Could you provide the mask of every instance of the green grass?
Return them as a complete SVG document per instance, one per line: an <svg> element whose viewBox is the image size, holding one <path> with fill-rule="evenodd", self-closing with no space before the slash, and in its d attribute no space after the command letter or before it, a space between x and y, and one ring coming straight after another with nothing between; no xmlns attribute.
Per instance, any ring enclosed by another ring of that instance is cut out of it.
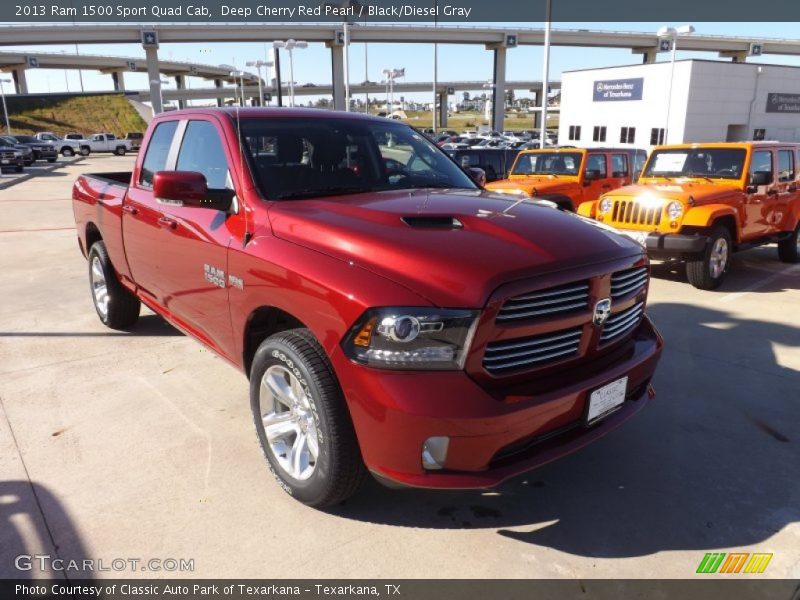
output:
<svg viewBox="0 0 800 600"><path fill-rule="evenodd" d="M447 129L452 129L460 131L469 129L473 130L482 125L489 125L489 121L484 118L484 113L450 113L448 117ZM506 113L504 124L504 130L530 130L534 128L534 118L532 114L524 114ZM432 127L431 111L405 111L408 118L404 121L416 127L423 128ZM548 117L547 126L554 129L558 127L558 115Z"/></svg>
<svg viewBox="0 0 800 600"><path fill-rule="evenodd" d="M147 126L143 119L122 95L99 95L56 99L33 98L28 100L17 98L13 104L9 103L9 118L12 131L19 134L31 134L42 131L49 131L61 135L71 132L77 132L86 135L99 132L109 132L122 137L128 132L143 132Z"/></svg>

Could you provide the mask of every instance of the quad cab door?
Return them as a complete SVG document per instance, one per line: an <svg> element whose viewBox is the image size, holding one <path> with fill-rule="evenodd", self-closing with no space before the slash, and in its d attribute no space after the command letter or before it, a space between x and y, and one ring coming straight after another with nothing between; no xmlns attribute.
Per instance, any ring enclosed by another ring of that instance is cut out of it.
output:
<svg viewBox="0 0 800 600"><path fill-rule="evenodd" d="M774 159L772 149L753 149L751 158L749 172L749 178L744 207L744 218L742 230L742 236L744 240L752 240L766 235L770 231L769 215L777 200L778 192L775 178ZM754 176L763 176L768 183L761 185L750 185Z"/></svg>
<svg viewBox="0 0 800 600"><path fill-rule="evenodd" d="M586 157L584 170L583 196L582 201L594 201L601 195L612 189L609 179L609 168L607 156L604 152L588 152ZM590 180L586 175L590 171L596 172L595 178Z"/></svg>
<svg viewBox="0 0 800 600"><path fill-rule="evenodd" d="M769 233L773 234L791 230L795 223L790 223L792 203L796 201L800 193L798 189L796 155L794 147L789 146L784 148L777 148L776 196L768 207L768 213L767 217Z"/></svg>

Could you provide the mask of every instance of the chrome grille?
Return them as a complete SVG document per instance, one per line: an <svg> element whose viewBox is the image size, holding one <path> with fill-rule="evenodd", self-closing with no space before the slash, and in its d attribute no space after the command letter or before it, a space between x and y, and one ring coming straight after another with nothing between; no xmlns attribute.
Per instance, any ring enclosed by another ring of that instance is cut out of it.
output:
<svg viewBox="0 0 800 600"><path fill-rule="evenodd" d="M663 210L663 206L646 207L633 200L614 200L612 211L612 221L618 223L645 225L650 225L657 226L660 222Z"/></svg>
<svg viewBox="0 0 800 600"><path fill-rule="evenodd" d="M486 370L493 373L517 368L533 366L540 366L566 358L577 355L582 333L582 327L577 327L566 330L525 338L518 339L508 342L498 342L488 344L484 355L483 365Z"/></svg>
<svg viewBox="0 0 800 600"><path fill-rule="evenodd" d="M16 157L15 156L14 152L2 151L4 152L0 152L0 157L4 160L12 160Z"/></svg>
<svg viewBox="0 0 800 600"><path fill-rule="evenodd" d="M640 302L629 308L610 316L604 325L600 338L600 343L603 344L611 342L628 333L638 324L642 316L644 308L644 303Z"/></svg>
<svg viewBox="0 0 800 600"><path fill-rule="evenodd" d="M647 267L639 267L613 273L611 277L611 299L617 300L639 292L646 284L648 280L648 272Z"/></svg>
<svg viewBox="0 0 800 600"><path fill-rule="evenodd" d="M589 284L587 281L572 283L512 298L506 301L496 317L498 322L546 316L553 316L586 308L588 304L589 292Z"/></svg>

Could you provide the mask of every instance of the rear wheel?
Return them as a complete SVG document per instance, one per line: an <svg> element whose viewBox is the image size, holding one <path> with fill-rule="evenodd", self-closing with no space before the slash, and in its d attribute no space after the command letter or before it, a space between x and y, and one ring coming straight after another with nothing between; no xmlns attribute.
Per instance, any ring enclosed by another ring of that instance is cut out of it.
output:
<svg viewBox="0 0 800 600"><path fill-rule="evenodd" d="M89 272L90 286L93 302L98 315L103 324L112 329L127 329L137 322L140 312L140 301L130 292L120 284L109 258L104 242L100 241L92 245L89 254Z"/></svg>
<svg viewBox="0 0 800 600"><path fill-rule="evenodd" d="M62 155L65 157L71 157L75 155L75 151L70 147L66 147L62 149Z"/></svg>
<svg viewBox="0 0 800 600"><path fill-rule="evenodd" d="M712 228L709 237L709 241L703 253L694 258L687 261L686 266L687 279L697 289L710 290L717 288L722 282L729 271L732 246L730 233L727 228L717 225Z"/></svg>
<svg viewBox="0 0 800 600"><path fill-rule="evenodd" d="M51 158L47 158L47 162L50 163L55 163L57 159L57 157L53 157Z"/></svg>
<svg viewBox="0 0 800 600"><path fill-rule="evenodd" d="M310 506L321 508L333 506L352 496L366 479L367 473L362 461L354 429L340 388L328 359L314 336L306 329L294 329L271 336L260 345L254 357L250 380L251 407L257 434L270 469L283 489L298 500Z"/></svg>
<svg viewBox="0 0 800 600"><path fill-rule="evenodd" d="M787 263L795 263L800 262L800 222L798 224L791 236L783 240L778 243L778 253L781 261Z"/></svg>
<svg viewBox="0 0 800 600"><path fill-rule="evenodd" d="M116 149L115 153L120 156L124 156L126 153L126 148L121 146Z"/></svg>
<svg viewBox="0 0 800 600"><path fill-rule="evenodd" d="M80 154L83 156L87 156L90 154L91 150L89 146L81 146L80 150Z"/></svg>

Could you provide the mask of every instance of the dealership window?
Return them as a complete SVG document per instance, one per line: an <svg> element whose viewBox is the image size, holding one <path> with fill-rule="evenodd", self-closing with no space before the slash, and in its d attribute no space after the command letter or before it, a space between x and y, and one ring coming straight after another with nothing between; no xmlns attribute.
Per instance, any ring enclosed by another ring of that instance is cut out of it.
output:
<svg viewBox="0 0 800 600"><path fill-rule="evenodd" d="M663 128L652 128L651 131L650 141L650 145L664 145L665 129Z"/></svg>
<svg viewBox="0 0 800 600"><path fill-rule="evenodd" d="M634 143L635 139L635 127L622 127L620 137L620 143Z"/></svg>
<svg viewBox="0 0 800 600"><path fill-rule="evenodd" d="M577 141L581 139L581 126L571 125L573 126L569 126L569 135L568 137L570 141Z"/></svg>
<svg viewBox="0 0 800 600"><path fill-rule="evenodd" d="M145 157L142 166L139 183L144 187L148 188L152 186L154 172L165 170L168 156L173 137L179 122L177 120L163 122L157 125L148 143Z"/></svg>
<svg viewBox="0 0 800 600"><path fill-rule="evenodd" d="M602 179L607 177L607 166L605 154L589 154L587 157L585 171L596 171L599 173L598 177ZM602 128L605 132L605 127Z"/></svg>
<svg viewBox="0 0 800 600"><path fill-rule="evenodd" d="M612 154L611 161L612 159L612 177L618 178L627 177L629 173L628 164L628 156L625 154Z"/></svg>
<svg viewBox="0 0 800 600"><path fill-rule="evenodd" d="M606 132L607 128L604 126L595 126L593 130L593 142L606 142Z"/></svg>
<svg viewBox="0 0 800 600"><path fill-rule="evenodd" d="M790 150L778 150L778 176L780 182L784 182L793 181L795 177L794 152Z"/></svg>
<svg viewBox="0 0 800 600"><path fill-rule="evenodd" d="M758 129L754 129L753 138L753 140L758 141L764 140L765 138L765 129L761 128L756 128Z"/></svg>

